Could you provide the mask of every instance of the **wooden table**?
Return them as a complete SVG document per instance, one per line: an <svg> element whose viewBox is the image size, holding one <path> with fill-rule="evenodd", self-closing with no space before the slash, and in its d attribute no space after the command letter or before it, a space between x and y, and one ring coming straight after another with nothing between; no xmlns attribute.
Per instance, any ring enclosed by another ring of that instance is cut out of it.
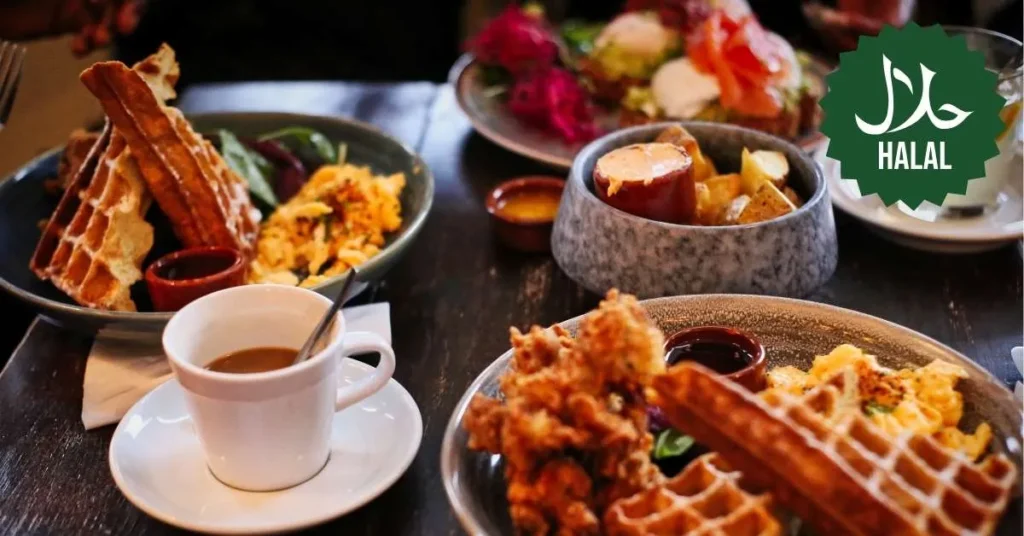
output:
<svg viewBox="0 0 1024 536"><path fill-rule="evenodd" d="M422 154L438 181L434 209L422 233L408 253L366 299L391 302L394 347L399 360L395 378L408 389L421 408L425 430L421 449L409 470L390 490L363 508L317 530L326 533L363 534L460 534L440 482L439 451L443 429L457 400L475 376L508 347L507 327L554 323L594 308L598 299L564 276L549 256L516 254L495 245L482 200L492 186L513 176L550 171L501 149L474 134L455 103L450 88L430 84L368 85L332 83L260 84L201 87L187 93L179 104L188 111L271 109L348 116L374 123L404 140ZM37 320L0 375L0 534L160 534L175 530L144 515L123 498L110 477L106 456L113 427L84 432L80 419L83 371L91 339ZM1022 341L1022 273L1020 256L1013 247L975 256L942 256L909 251L883 241L839 214L840 266L831 281L808 298L862 311L905 325L935 338L974 358L1009 386L1021 379L1009 358L1010 349ZM22 326L29 321L26 310L14 311ZM13 311L8 299L0 310Z"/></svg>

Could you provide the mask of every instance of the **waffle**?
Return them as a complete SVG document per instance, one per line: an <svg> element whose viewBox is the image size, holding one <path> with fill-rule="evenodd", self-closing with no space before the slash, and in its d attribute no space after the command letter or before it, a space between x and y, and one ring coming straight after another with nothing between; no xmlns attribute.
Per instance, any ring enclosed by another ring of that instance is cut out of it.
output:
<svg viewBox="0 0 1024 536"><path fill-rule="evenodd" d="M251 254L258 231L259 214L251 203L245 181L231 170L213 146L195 132L179 110L165 105L145 81L142 74L116 61L96 63L81 73L81 81L99 100L107 116L116 129L124 135L151 193L162 211L166 214L176 235L185 247L208 246L223 246L238 249L247 255Z"/></svg>
<svg viewBox="0 0 1024 536"><path fill-rule="evenodd" d="M130 296L130 286L141 278L141 265L153 242L153 228L143 218L151 200L137 167L128 150L123 136L107 127L105 133L94 146L81 169L76 175L46 227L32 261L32 268L39 277L47 279L79 303L91 308L134 311L136 307Z"/></svg>
<svg viewBox="0 0 1024 536"><path fill-rule="evenodd" d="M755 495L740 487L741 474L731 468L721 456L711 452L695 459L679 474L661 485L646 490L612 504L605 512L605 533L610 536L667 536L682 535L776 536L782 533L782 524L770 513L770 498L767 494Z"/></svg>
<svg viewBox="0 0 1024 536"><path fill-rule="evenodd" d="M823 534L896 534L919 535L992 534L1005 508L1016 480L1017 468L1002 454L993 454L977 465L938 444L929 436L906 434L890 439L859 411L842 411L843 391L856 383L851 370L798 397L772 392L759 397L700 366L688 363L676 366L654 381L652 401L663 409L671 423L719 453L753 485L770 491L775 500Z"/></svg>
<svg viewBox="0 0 1024 536"><path fill-rule="evenodd" d="M130 295L130 286L141 278L141 265L153 242L153 227L143 219L152 199L124 136L108 122L72 172L57 207L45 225L29 266L39 278L50 281L78 303L87 307L106 310L135 311L136 307ZM163 46L159 51L134 66L145 80L161 98L173 98L178 69L171 50ZM80 146L84 136L79 134L73 142Z"/></svg>
<svg viewBox="0 0 1024 536"><path fill-rule="evenodd" d="M94 145L100 136L99 132L88 132L83 129L78 129L72 132L62 153L58 166L56 181L54 187L55 191L61 192L69 186Z"/></svg>

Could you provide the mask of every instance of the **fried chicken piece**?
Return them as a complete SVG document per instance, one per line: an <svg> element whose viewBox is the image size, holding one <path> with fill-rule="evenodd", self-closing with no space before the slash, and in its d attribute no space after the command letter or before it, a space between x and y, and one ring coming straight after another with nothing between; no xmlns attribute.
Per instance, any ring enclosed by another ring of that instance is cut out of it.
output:
<svg viewBox="0 0 1024 536"><path fill-rule="evenodd" d="M565 348L571 348L574 342L567 331L558 324L546 329L534 325L527 334L523 334L515 327L510 328L510 339L514 351L511 366L516 371L522 374L531 374L549 366L557 359L561 350Z"/></svg>
<svg viewBox="0 0 1024 536"><path fill-rule="evenodd" d="M507 494L510 504L510 515L514 523L521 531L531 534L549 534L554 528L554 535L586 535L599 533L599 522L592 509L592 482L586 471L574 460L563 458L548 461L533 474L521 475L509 470L506 475L509 485Z"/></svg>
<svg viewBox="0 0 1024 536"><path fill-rule="evenodd" d="M577 428L559 416L542 409L534 411L514 402L505 421L502 436L502 449L496 452L503 454L506 464L519 468L529 467L553 455L559 455L568 450L586 449L595 439L585 431Z"/></svg>
<svg viewBox="0 0 1024 536"><path fill-rule="evenodd" d="M499 383L505 401L479 395L472 401L463 420L471 448L501 454L506 465L507 495L512 518L519 531L529 534L593 534L599 532L600 512L612 502L661 482L664 478L649 457L654 438L647 430L646 403L642 392L654 376L664 370L663 337L634 298L611 290L597 309L582 319L576 340L558 325L545 329L535 326L525 334L513 328L509 333L514 352L509 369Z"/></svg>
<svg viewBox="0 0 1024 536"><path fill-rule="evenodd" d="M586 394L577 393L571 396L569 401L570 409L576 417L577 426L589 431L595 439L600 441L600 448L593 452L593 470L600 487L595 503L602 509L618 499L629 496L652 485L660 483L663 477L657 466L651 461L650 452L653 446L653 436L648 432L646 408L645 404L626 404L620 401L613 404L623 406L621 412L610 411L594 398Z"/></svg>
<svg viewBox="0 0 1024 536"><path fill-rule="evenodd" d="M634 296L624 295L613 289L609 292L599 308L582 319L575 346L577 366L591 373L595 389L599 390L610 385L628 391L636 391L649 384L652 378L665 371L664 352L664 335L651 321Z"/></svg>
<svg viewBox="0 0 1024 536"><path fill-rule="evenodd" d="M470 431L468 445L469 449L495 452L501 451L501 430L507 416L507 408L498 400L477 394L471 401L462 425Z"/></svg>

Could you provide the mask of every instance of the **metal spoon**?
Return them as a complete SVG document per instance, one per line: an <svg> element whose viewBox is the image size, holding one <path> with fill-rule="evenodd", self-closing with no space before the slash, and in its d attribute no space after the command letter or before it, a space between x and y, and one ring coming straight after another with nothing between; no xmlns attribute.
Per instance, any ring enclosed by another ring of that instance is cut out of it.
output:
<svg viewBox="0 0 1024 536"><path fill-rule="evenodd" d="M311 335L305 342L297 354L292 364L297 364L309 358L325 333L327 333L333 325L339 310L344 302L350 288L355 279L357 272L356 268L351 268L347 277L340 291L332 304L321 319Z"/></svg>

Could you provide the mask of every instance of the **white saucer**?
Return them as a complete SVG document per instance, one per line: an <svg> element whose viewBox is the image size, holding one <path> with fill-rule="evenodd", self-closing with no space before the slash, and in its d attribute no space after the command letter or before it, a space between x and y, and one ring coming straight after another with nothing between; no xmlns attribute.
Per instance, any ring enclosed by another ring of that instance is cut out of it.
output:
<svg viewBox="0 0 1024 536"><path fill-rule="evenodd" d="M376 394L336 414L333 421L330 458L323 470L307 482L286 490L271 492L245 492L221 484L209 471L186 409L182 389L176 380L171 379L150 392L131 408L114 432L109 453L109 461L114 481L130 502L148 514L169 524L195 531L225 534L250 534L296 530L332 519L358 508L381 494L405 472L418 450L422 435L422 419L416 403L400 384L392 380ZM345 383L355 382L372 371L370 366L345 358L339 368L340 380Z"/></svg>
<svg viewBox="0 0 1024 536"><path fill-rule="evenodd" d="M822 168L834 206L867 224L870 229L885 238L898 244L915 249L941 253L972 253L996 249L1024 238L1024 199L1019 181L1008 181L1000 195L999 207L976 217L948 219L938 217L939 207L925 201L916 211L901 202L887 208L876 195L862 196L855 181L841 178L840 162L825 156L827 145L815 154Z"/></svg>

